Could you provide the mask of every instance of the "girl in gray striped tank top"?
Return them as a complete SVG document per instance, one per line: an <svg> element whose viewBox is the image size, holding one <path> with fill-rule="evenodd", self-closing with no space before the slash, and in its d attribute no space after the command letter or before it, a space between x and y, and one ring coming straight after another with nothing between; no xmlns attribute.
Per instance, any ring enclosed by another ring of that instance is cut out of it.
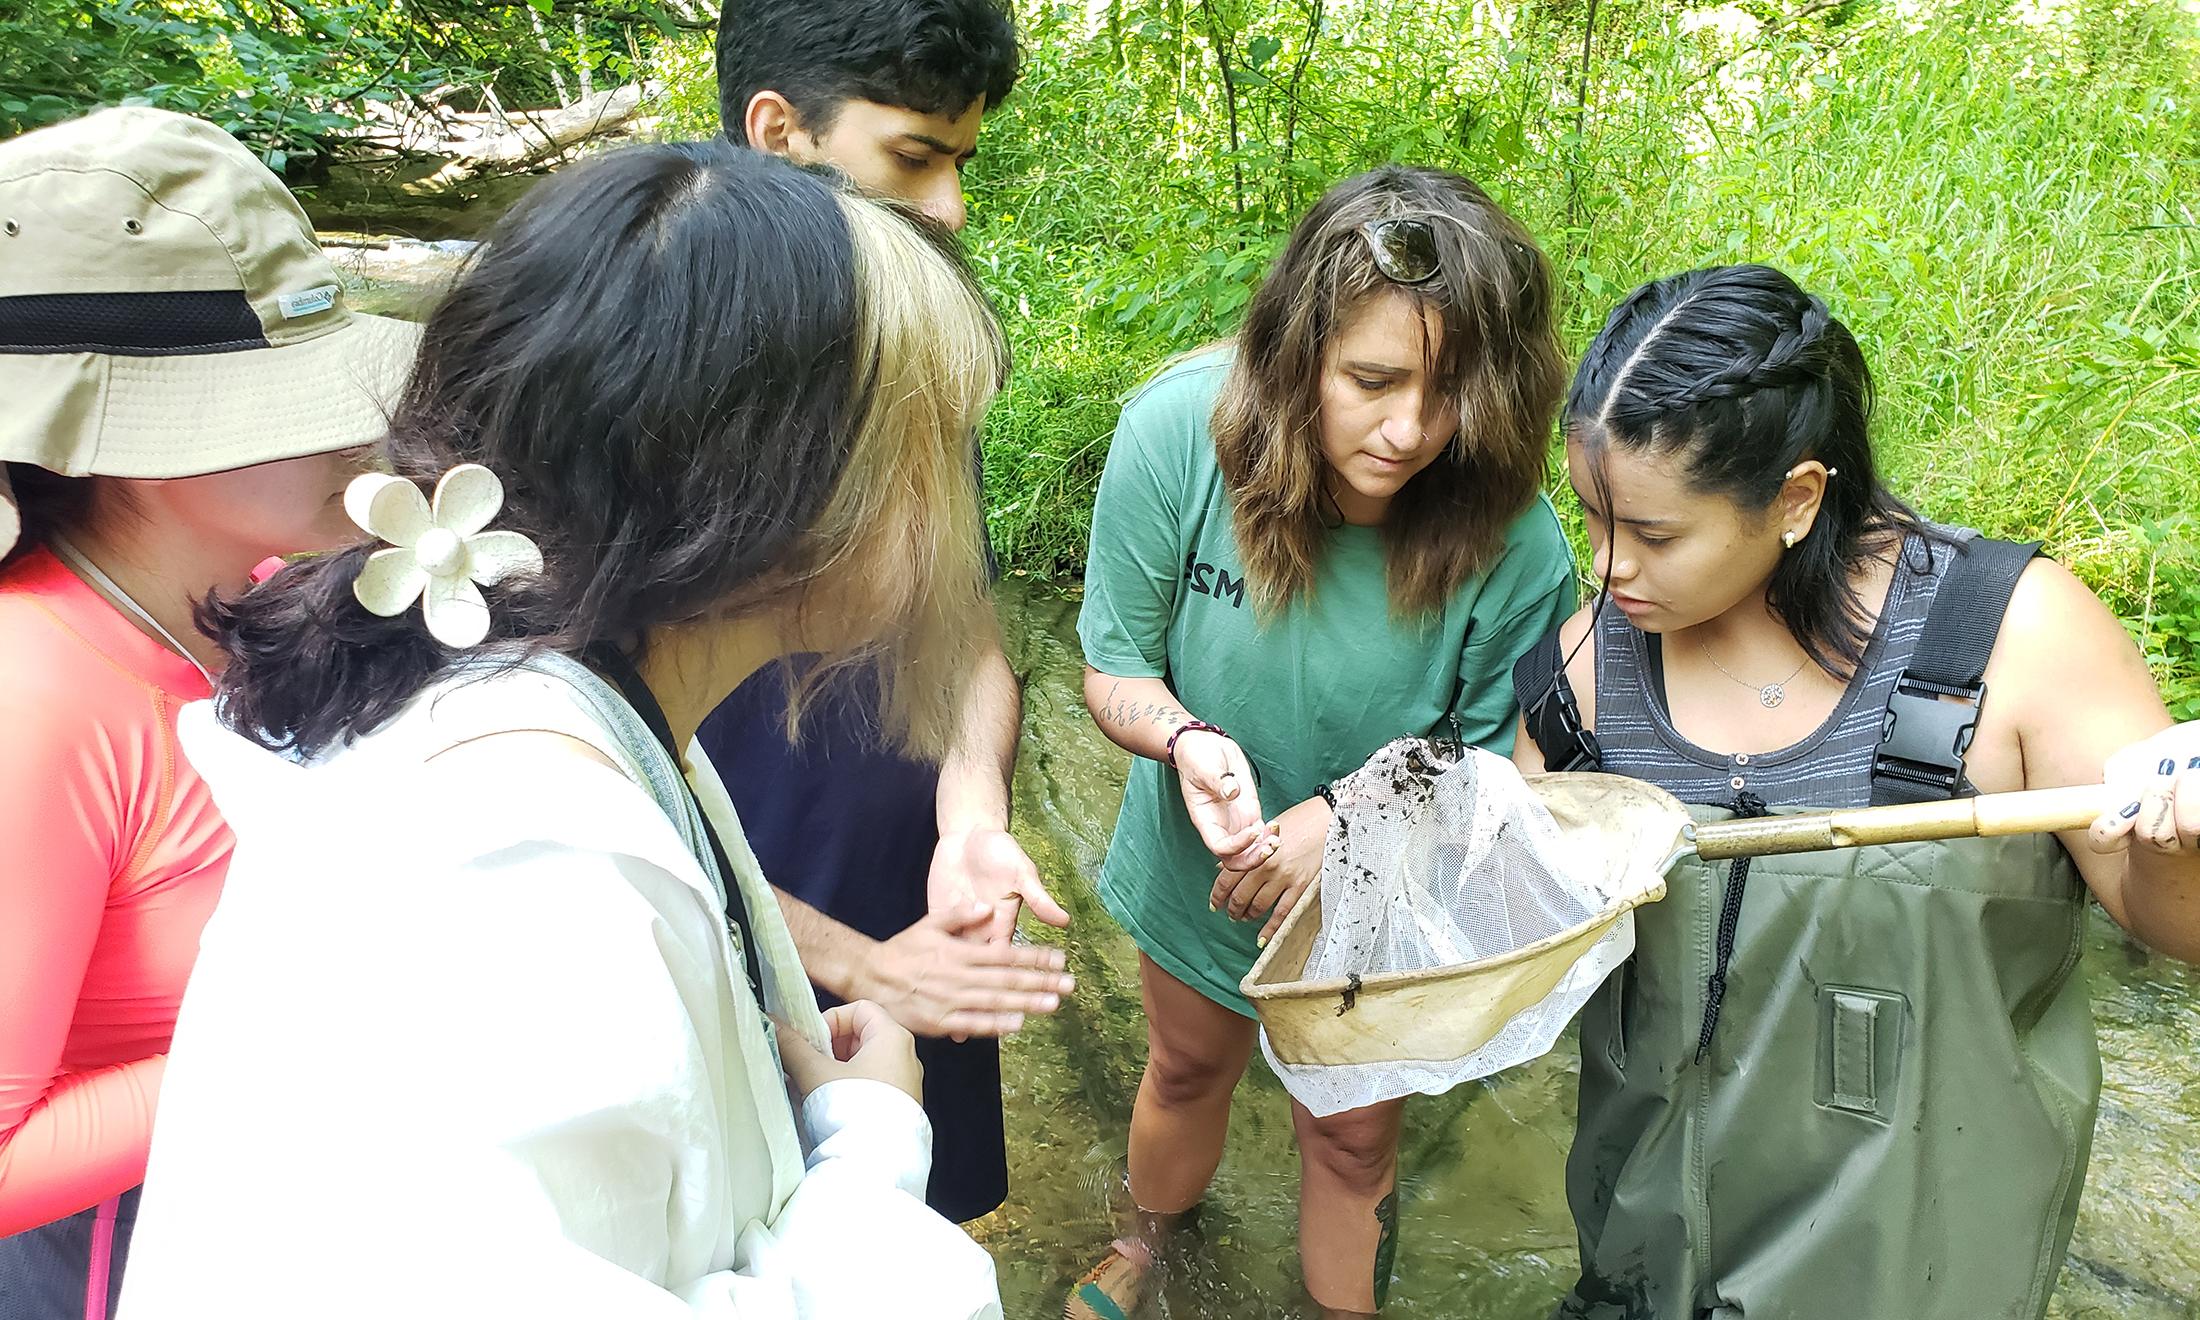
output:
<svg viewBox="0 0 2200 1320"><path fill-rule="evenodd" d="M1707 750L1676 730L1666 697L1663 636L1639 629L1609 605L1597 619L1595 644L1596 734L1602 770L1656 783L1686 803L1731 806L1746 792L1770 806L1850 807L1871 805L1873 764L1890 695L1909 664L1957 547L1977 537L1972 530L1932 525L1923 533L1907 533L1891 574L1886 598L1853 676L1846 681L1830 715L1805 737L1783 748L1763 752ZM1735 701L1762 707L1762 697L1738 690Z"/></svg>
<svg viewBox="0 0 2200 1320"><path fill-rule="evenodd" d="M1581 1277L1557 1311L1564 1320L1785 1316L1827 1320L2035 1320L2044 1314L2076 1216L2101 1081L2089 1010L2076 967L2088 894L2142 940L2188 960L2200 952L2200 725L2171 726L2143 662L2116 619L2068 572L2020 548L1924 521L1880 483L1868 437L1871 378L1855 340L1819 300L1770 267L1701 270L1644 285L1614 312L1586 353L1566 406L1566 455L1605 591L1526 658L1515 678L1526 711L1515 756L1525 769L1598 768L1655 782L1706 814L1863 805L1891 789L1925 797L2106 781L2116 804L2084 835L1885 846L1722 865L1685 861L1668 873L1668 898L1636 913L1636 952L1582 1014L1580 1098L1567 1186L1580 1237ZM1933 605L1949 589L1951 627Z"/></svg>

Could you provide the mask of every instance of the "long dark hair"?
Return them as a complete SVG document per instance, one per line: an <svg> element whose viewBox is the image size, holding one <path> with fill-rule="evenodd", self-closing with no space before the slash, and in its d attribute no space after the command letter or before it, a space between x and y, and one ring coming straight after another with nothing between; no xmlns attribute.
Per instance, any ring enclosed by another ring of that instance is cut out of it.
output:
<svg viewBox="0 0 2200 1320"><path fill-rule="evenodd" d="M1529 233L1472 181L1446 171L1390 165L1336 183L1310 208L1250 303L1211 421L1217 459L1233 501L1233 525L1240 553L1263 610L1273 612L1313 585L1317 557L1335 517L1319 432L1321 392L1330 342L1359 310L1386 293L1402 293L1435 314L1443 328L1428 369L1433 388L1451 397L1459 431L1441 456L1398 491L1382 527L1391 607L1402 618L1436 609L1501 550L1509 526L1534 497L1544 475L1552 418L1565 381L1549 264ZM1361 229L1370 221L1425 216L1439 262L1436 278L1414 285L1392 282L1378 269Z"/></svg>
<svg viewBox="0 0 2200 1320"><path fill-rule="evenodd" d="M1838 679L1851 674L1869 645L1873 620L1852 582L1867 560L1884 553L1890 532L1942 539L1879 480L1868 431L1874 396L1870 373L1854 336L1822 302L1776 268L1750 264L1702 269L1646 283L1618 306L1585 352L1566 403L1566 431L1594 456L1605 446L1680 458L1695 489L1724 496L1746 512L1760 514L1772 505L1793 466L1814 458L1839 473L1828 482L1813 531L1780 558L1767 588L1767 604L1814 662Z"/></svg>
<svg viewBox="0 0 2200 1320"><path fill-rule="evenodd" d="M503 480L507 500L493 526L530 535L544 552L545 572L487 589L492 625L486 651L516 656L541 647L576 655L603 641L634 648L658 625L760 608L795 594L844 561L868 569L864 528L810 534L840 500L841 479L888 407L879 379L939 411L960 434L900 431L892 453L933 445L918 465L950 472L964 489L924 489L952 517L975 522L968 429L999 379L998 345L968 347L991 374L947 400L936 361L889 361L907 293L881 304L866 287L921 285L938 325L941 299L961 291L978 310L941 334L993 325L962 270L904 223L791 166L721 141L624 149L545 181L503 220L427 322L416 370L392 417L385 451L390 470L425 487L457 462L483 463ZM418 608L385 620L352 599L352 584L371 546L296 563L240 599L208 601L200 622L230 656L219 693L226 722L270 747L312 754L384 723L456 658L425 631ZM878 604L881 642L852 658L903 659L932 595L983 601L976 549L939 542L904 596ZM899 506L886 512L906 557L913 517Z"/></svg>

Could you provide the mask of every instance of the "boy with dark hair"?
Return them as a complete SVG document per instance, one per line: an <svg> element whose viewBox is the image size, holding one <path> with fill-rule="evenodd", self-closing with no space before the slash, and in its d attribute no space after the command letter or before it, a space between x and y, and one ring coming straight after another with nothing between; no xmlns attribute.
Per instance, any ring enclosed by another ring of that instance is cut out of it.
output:
<svg viewBox="0 0 2200 1320"><path fill-rule="evenodd" d="M927 1201L951 1219L970 1220L997 1208L1006 1194L1006 1173L997 1036L1018 1030L1027 1014L1052 1012L1072 987L1060 951L1011 943L1020 907L1058 927L1069 922L1008 830L1011 775L1021 719L1019 682L996 644L972 674L955 743L941 766L919 764L882 749L863 712L878 706L864 694L828 691L806 714L800 744L790 745L784 730L785 691L778 667L767 667L726 699L697 735L723 778L822 1000L873 999L917 1035L935 1147ZM980 120L1015 84L1019 56L1012 21L994 0L727 0L718 36L722 123L729 138L801 163L832 165L868 191L909 202L951 230L965 222L960 170L974 156Z"/></svg>
<svg viewBox="0 0 2200 1320"><path fill-rule="evenodd" d="M961 229L965 215L959 175L974 153L980 118L1007 97L1019 74L1019 52L1011 18L994 0L833 0L795 5L782 0L729 0L720 22L717 59L722 125L733 140L804 163L831 163L870 191L912 202L949 229Z"/></svg>

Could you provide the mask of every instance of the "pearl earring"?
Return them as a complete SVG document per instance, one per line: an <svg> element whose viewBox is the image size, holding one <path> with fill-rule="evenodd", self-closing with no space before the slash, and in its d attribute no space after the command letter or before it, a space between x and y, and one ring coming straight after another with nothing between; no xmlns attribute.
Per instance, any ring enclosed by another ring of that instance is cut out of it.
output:
<svg viewBox="0 0 2200 1320"><path fill-rule="evenodd" d="M1798 540L1797 532L1790 530L1783 533L1782 539L1784 547L1791 549L1795 546Z"/></svg>

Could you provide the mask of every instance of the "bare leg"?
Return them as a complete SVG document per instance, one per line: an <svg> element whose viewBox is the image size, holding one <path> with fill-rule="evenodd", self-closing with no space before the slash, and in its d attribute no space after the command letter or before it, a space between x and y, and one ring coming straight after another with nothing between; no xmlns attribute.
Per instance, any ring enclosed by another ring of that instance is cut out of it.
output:
<svg viewBox="0 0 2200 1320"><path fill-rule="evenodd" d="M1397 1147L1405 1102L1396 1100L1319 1119L1294 1101L1293 1122L1300 1146L1302 1171L1299 1241L1307 1290L1328 1317L1371 1315L1376 1311L1378 1241L1395 1232L1396 1202L1387 1200L1395 1190Z"/></svg>
<svg viewBox="0 0 2200 1320"><path fill-rule="evenodd" d="M1256 1032L1255 1023L1219 1006L1140 955L1142 996L1148 1025L1149 1057L1134 1107L1129 1144L1129 1190L1134 1205L1131 1225L1087 1275L1073 1287L1063 1313L1068 1320L1135 1314L1148 1294L1153 1270L1164 1258L1169 1240L1187 1211L1203 1197L1223 1151L1232 1093L1249 1059Z"/></svg>
<svg viewBox="0 0 2200 1320"><path fill-rule="evenodd" d="M1133 1202L1143 1211L1164 1215L1181 1213L1202 1198L1219 1162L1225 1140L1232 1093L1247 1064L1256 1038L1256 1023L1213 1002L1140 955L1142 995L1148 1023L1149 1057L1136 1099L1129 1138L1129 1182Z"/></svg>

